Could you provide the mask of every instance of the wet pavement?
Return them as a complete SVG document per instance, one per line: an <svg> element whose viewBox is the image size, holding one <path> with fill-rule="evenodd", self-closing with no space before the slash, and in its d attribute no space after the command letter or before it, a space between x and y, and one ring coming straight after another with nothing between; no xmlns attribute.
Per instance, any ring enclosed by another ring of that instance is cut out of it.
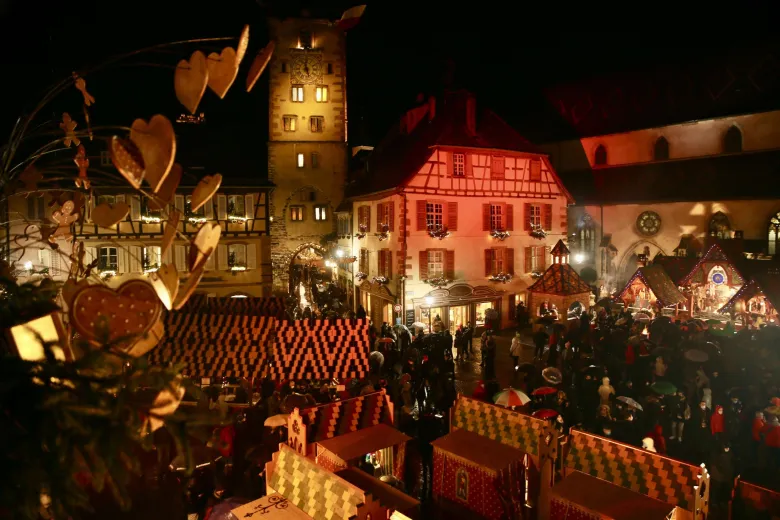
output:
<svg viewBox="0 0 780 520"><path fill-rule="evenodd" d="M481 357L480 350L481 341L478 337L473 340L473 348L474 354L470 360L455 363L456 387L457 391L467 396L471 396L479 381L484 380L484 372L480 364ZM515 330L507 329L496 335L496 377L501 388L506 388L511 384L515 375L512 359L509 352L512 338L515 334ZM521 362L532 362L534 349L529 333L523 335L522 341L524 346ZM456 355L455 349L452 355Z"/></svg>

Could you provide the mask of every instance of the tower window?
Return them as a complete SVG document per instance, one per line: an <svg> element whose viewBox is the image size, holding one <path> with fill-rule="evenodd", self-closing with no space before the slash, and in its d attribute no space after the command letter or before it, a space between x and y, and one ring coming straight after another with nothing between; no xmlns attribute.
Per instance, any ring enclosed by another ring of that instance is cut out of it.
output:
<svg viewBox="0 0 780 520"><path fill-rule="evenodd" d="M299 34L299 47L305 49L312 49L312 35L311 31L307 30L302 30Z"/></svg>
<svg viewBox="0 0 780 520"><path fill-rule="evenodd" d="M323 132L324 124L324 116L310 116L309 121L310 119L310 128L312 132L319 133Z"/></svg>
<svg viewBox="0 0 780 520"><path fill-rule="evenodd" d="M288 132L292 132L296 131L297 127L297 116L291 115L285 115L283 117L284 131Z"/></svg>
<svg viewBox="0 0 780 520"><path fill-rule="evenodd" d="M284 73L288 73L288 62L286 61L282 61L281 64L281 72Z"/></svg>
<svg viewBox="0 0 780 520"><path fill-rule="evenodd" d="M291 95L292 101L300 103L304 102L304 89L302 85L293 85L292 88Z"/></svg>
<svg viewBox="0 0 780 520"><path fill-rule="evenodd" d="M654 147L654 160L668 160L670 155L669 154L669 144L665 137L661 136L656 140Z"/></svg>
<svg viewBox="0 0 780 520"><path fill-rule="evenodd" d="M314 207L315 215L315 220L318 221L323 221L327 220L327 206L323 205L319 205Z"/></svg>
<svg viewBox="0 0 780 520"><path fill-rule="evenodd" d="M290 206L290 217L291 221L304 221L304 206Z"/></svg>
<svg viewBox="0 0 780 520"><path fill-rule="evenodd" d="M607 165L607 151L604 145L600 144L595 150L594 165Z"/></svg>
<svg viewBox="0 0 780 520"><path fill-rule="evenodd" d="M333 74L333 69L334 71L333 64L331 63L327 63L326 66L326 73L329 74Z"/></svg>
<svg viewBox="0 0 780 520"><path fill-rule="evenodd" d="M316 152L312 152L311 155L311 162L312 168L319 168L320 164L320 154Z"/></svg>
<svg viewBox="0 0 780 520"><path fill-rule="evenodd" d="M541 160L537 158L529 160L529 180L533 182L539 182L542 180L541 169Z"/></svg>
<svg viewBox="0 0 780 520"><path fill-rule="evenodd" d="M305 161L304 154L302 153L298 153L297 156L297 167L299 168L303 168L305 165Z"/></svg>
<svg viewBox="0 0 780 520"><path fill-rule="evenodd" d="M723 153L738 153L743 151L742 133L736 125L729 128L724 137L723 146Z"/></svg>
<svg viewBox="0 0 780 520"><path fill-rule="evenodd" d="M328 86L317 86L315 92L315 98L316 102L327 102L329 99Z"/></svg>

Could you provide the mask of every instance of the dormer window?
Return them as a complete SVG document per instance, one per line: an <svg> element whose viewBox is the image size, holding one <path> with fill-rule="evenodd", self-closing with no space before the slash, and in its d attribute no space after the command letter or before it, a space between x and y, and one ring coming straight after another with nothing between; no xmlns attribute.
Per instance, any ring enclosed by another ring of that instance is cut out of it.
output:
<svg viewBox="0 0 780 520"><path fill-rule="evenodd" d="M461 153L453 153L453 176L458 177L465 177L465 154Z"/></svg>

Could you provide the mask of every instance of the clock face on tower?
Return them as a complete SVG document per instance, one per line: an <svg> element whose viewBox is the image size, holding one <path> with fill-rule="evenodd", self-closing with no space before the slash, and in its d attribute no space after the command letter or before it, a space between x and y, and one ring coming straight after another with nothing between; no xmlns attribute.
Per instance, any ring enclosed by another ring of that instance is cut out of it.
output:
<svg viewBox="0 0 780 520"><path fill-rule="evenodd" d="M295 57L292 66L291 82L295 84L313 84L320 83L322 79L322 56L314 54L302 54Z"/></svg>

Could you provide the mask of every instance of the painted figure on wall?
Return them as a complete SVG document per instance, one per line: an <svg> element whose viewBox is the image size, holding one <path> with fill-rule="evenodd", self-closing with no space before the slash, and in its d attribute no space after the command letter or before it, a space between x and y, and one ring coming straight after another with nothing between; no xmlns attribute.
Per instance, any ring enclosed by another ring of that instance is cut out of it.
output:
<svg viewBox="0 0 780 520"><path fill-rule="evenodd" d="M469 477L468 473L464 468L459 468L456 474L456 497L461 500L468 501L468 497Z"/></svg>

